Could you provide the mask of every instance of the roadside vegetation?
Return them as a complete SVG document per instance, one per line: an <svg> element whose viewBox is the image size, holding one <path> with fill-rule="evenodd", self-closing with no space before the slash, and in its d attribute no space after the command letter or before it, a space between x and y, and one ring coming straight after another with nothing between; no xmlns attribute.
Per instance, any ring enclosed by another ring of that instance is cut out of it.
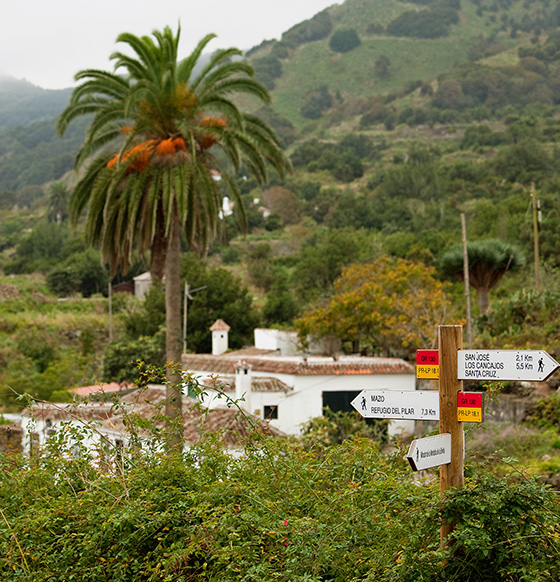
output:
<svg viewBox="0 0 560 582"><path fill-rule="evenodd" d="M221 434L205 434L197 445L189 446L182 458L156 452L161 430L147 422L136 423L132 413L127 423L130 446L118 448L102 440L95 450L80 444L95 427L63 427L29 458L10 455L1 457L0 573L5 581L99 580L122 581L258 580L359 581L385 580L510 581L557 579L559 572L560 537L558 496L509 456L494 453L493 460L468 450L466 486L440 497L436 470L427 471L419 482L404 459L405 443L383 444L357 416L338 413L310 422L301 439L272 437L256 431L240 441L234 455L226 448ZM452 520L457 524L446 546L440 547L439 531L442 520ZM524 446L510 434L507 440L511 453L513 443ZM138 435L143 434L144 451L138 447ZM146 430L152 446L146 448Z"/></svg>

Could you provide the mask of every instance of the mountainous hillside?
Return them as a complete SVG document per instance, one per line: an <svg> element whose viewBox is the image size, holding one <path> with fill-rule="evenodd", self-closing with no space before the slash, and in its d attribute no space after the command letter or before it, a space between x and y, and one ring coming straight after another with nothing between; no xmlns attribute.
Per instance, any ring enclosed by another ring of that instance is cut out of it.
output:
<svg viewBox="0 0 560 582"><path fill-rule="evenodd" d="M545 1L501 0L418 0L414 2L401 2L393 0L348 0L341 5L336 5L285 32L280 41L267 41L249 51L249 57L262 79L273 92L276 111L301 130L308 120L318 119L323 112L332 108L349 116L367 108L369 99L377 95L392 96L422 85L424 93L437 92L441 75L450 74L474 62L480 67L501 68L515 66L519 61L519 48L524 49L530 57L541 32L552 30L558 25L560 12L556 4Z"/></svg>
<svg viewBox="0 0 560 582"><path fill-rule="evenodd" d="M0 131L5 128L22 125L26 125L35 121L56 117L66 107L72 89L56 90L46 90L36 86L24 80L20 80L7 76L0 75Z"/></svg>
<svg viewBox="0 0 560 582"><path fill-rule="evenodd" d="M273 110L263 112L287 144L316 131L345 131L345 124L386 122L390 127L401 120L399 116L405 110L420 123L447 122L454 117L448 113L484 106L494 110L498 107L538 102L549 104L560 101L560 77L553 62L557 50L556 41L547 43L547 32L558 25L560 8L546 0L419 0L408 2L393 0L346 0L287 30L279 41L266 41L248 52L247 57L254 66L258 76L273 93ZM0 190L15 191L61 178L72 166L73 153L79 143L83 127L76 127L62 139L55 135L54 120L67 103L71 90L47 91L20 80L3 77L0 81ZM547 49L546 55L537 55L540 45ZM32 125L26 129L8 129Z"/></svg>

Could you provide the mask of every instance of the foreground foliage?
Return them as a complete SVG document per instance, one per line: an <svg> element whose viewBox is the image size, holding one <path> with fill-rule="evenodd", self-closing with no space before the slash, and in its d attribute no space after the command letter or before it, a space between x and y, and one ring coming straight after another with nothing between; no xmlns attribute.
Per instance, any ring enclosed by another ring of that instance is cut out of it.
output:
<svg viewBox="0 0 560 582"><path fill-rule="evenodd" d="M73 440L72 454L68 454L70 427L32 458L2 457L0 463L0 575L5 581L30 580L34 582L68 580L108 581L281 580L287 581L460 580L557 580L560 548L557 500L549 490L515 472L502 480L488 474L468 482L466 487L440 501L436 485L415 483L403 460L403 450L384 456L370 439L353 438L333 446L303 446L297 442L254 434L235 455L225 453L218 435L211 435L179 459L153 453L99 449L95 458ZM450 546L439 549L439 525L442 518L458 521Z"/></svg>

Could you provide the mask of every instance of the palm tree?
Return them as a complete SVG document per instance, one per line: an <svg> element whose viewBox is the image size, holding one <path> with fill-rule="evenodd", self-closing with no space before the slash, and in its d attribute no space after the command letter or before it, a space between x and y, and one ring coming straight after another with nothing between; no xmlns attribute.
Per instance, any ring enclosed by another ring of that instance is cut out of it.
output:
<svg viewBox="0 0 560 582"><path fill-rule="evenodd" d="M48 197L48 204L50 212L54 215L57 224L61 224L67 215L67 211L69 194L68 190L65 184L61 182L53 182L49 188Z"/></svg>
<svg viewBox="0 0 560 582"><path fill-rule="evenodd" d="M272 129L255 115L241 111L234 99L244 94L263 104L270 104L270 95L264 86L254 80L253 67L239 59L241 52L235 48L216 51L206 65L197 68L202 52L215 35L206 35L189 56L180 60L178 56L180 29L175 34L167 27L148 36L138 37L128 33L121 34L116 40L127 45L132 55L118 51L112 54L114 72L92 69L79 72L75 77L81 84L74 90L69 104L58 120L58 130L62 135L72 120L83 115L93 116L77 160L77 167L82 173L70 201L70 216L75 223L87 208L86 235L93 245L98 246L114 272L119 266L124 272L131 262L134 248L144 257L150 250L150 272L157 277L166 276L166 354L169 383L177 384L177 375L171 372L170 362L181 362L181 328L180 245L183 232L190 248L203 252L217 232L223 192L243 207L234 175L243 167L251 171L262 185L268 181L268 165L273 166L282 175L291 168ZM178 393L169 388L166 412L172 419L181 416L181 401Z"/></svg>
<svg viewBox="0 0 560 582"><path fill-rule="evenodd" d="M470 242L467 245L467 249L469 272L469 283L476 289L480 313L484 314L490 305L489 294L490 290L500 282L506 272L519 268L523 264L524 259L520 251L514 246L504 242L490 239ZM443 254L440 260L440 268L445 275L463 278L463 249L458 246Z"/></svg>

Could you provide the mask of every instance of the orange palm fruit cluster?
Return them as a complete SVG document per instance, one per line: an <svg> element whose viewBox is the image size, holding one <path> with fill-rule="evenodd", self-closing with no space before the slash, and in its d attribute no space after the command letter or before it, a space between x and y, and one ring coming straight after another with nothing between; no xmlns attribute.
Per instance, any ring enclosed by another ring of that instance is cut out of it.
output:
<svg viewBox="0 0 560 582"><path fill-rule="evenodd" d="M187 150L185 140L181 137L171 137L161 140L151 139L140 143L122 153L122 155L117 154L109 160L106 167L109 169L114 169L119 161L125 162L130 160L131 162L127 169L127 173L132 171L141 172L147 168L153 154L160 157L171 156L178 152Z"/></svg>
<svg viewBox="0 0 560 582"><path fill-rule="evenodd" d="M227 125L227 120L223 118L217 117L204 117L198 124L203 127L218 128L225 128Z"/></svg>

